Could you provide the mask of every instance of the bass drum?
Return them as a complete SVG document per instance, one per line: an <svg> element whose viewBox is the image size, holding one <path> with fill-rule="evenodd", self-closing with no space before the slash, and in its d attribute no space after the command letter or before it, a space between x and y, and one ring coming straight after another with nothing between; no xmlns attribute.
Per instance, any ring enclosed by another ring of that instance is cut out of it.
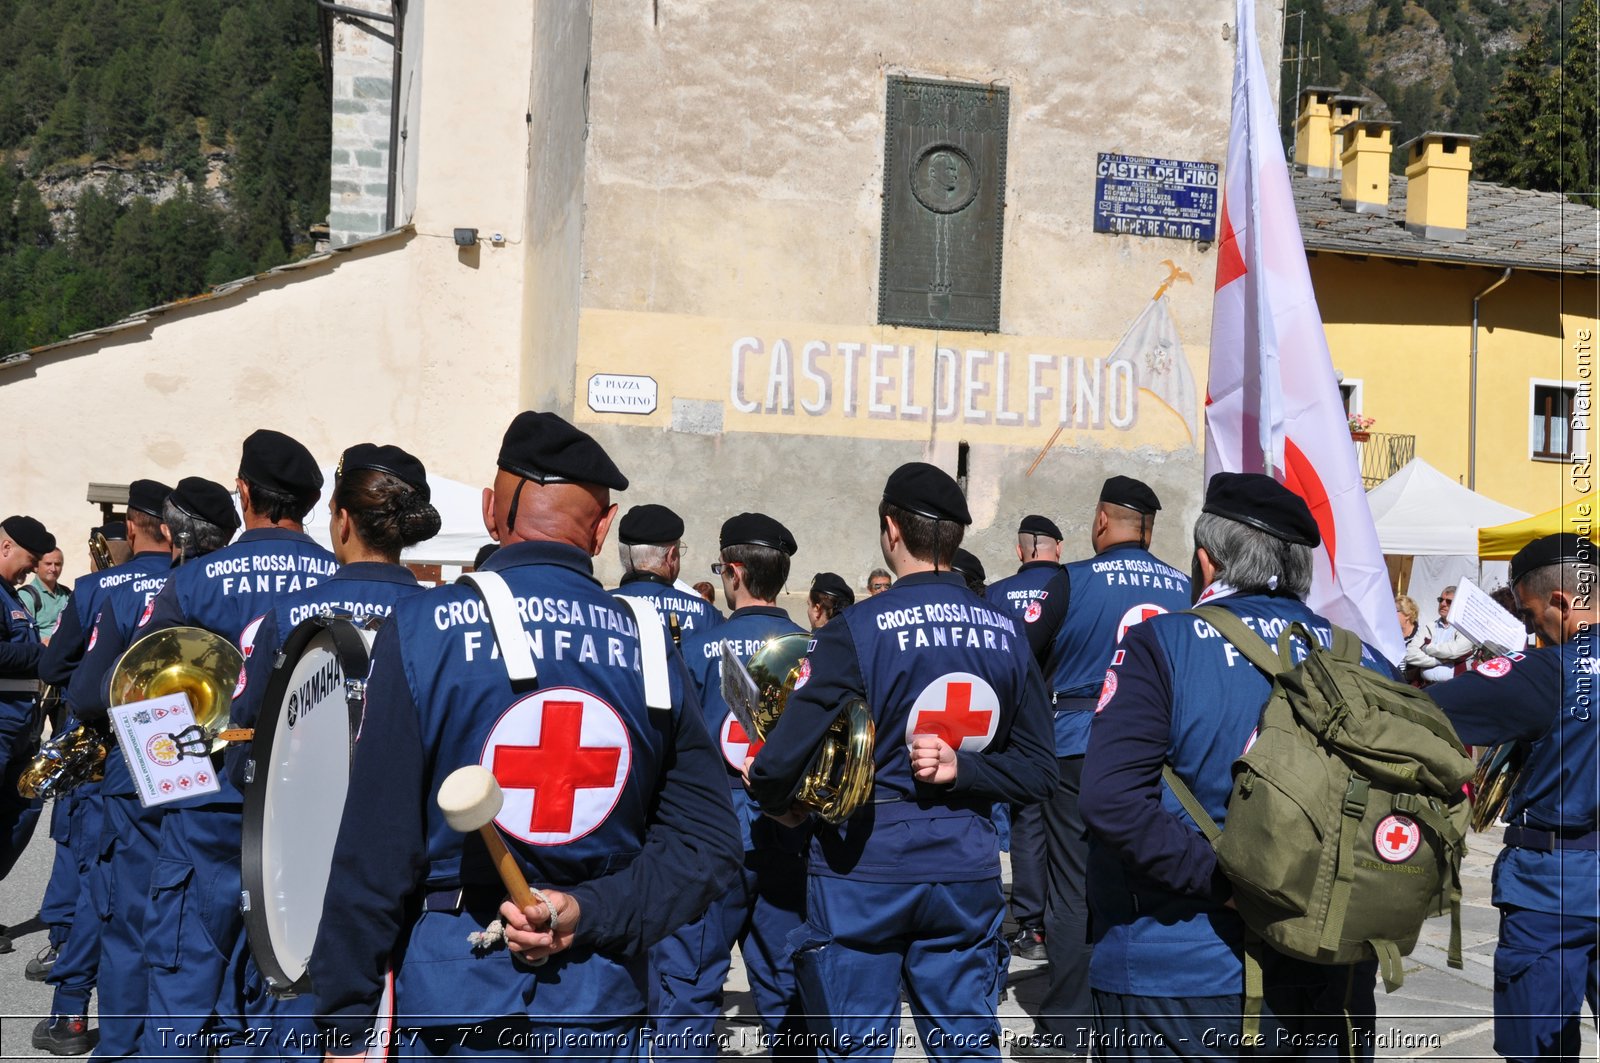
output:
<svg viewBox="0 0 1600 1063"><path fill-rule="evenodd" d="M338 616L311 617L294 628L282 645L266 688L245 771L241 865L243 918L252 955L272 993L283 998L309 991L308 965L318 928L349 780L349 763L360 720L371 645L379 619L356 620Z"/></svg>

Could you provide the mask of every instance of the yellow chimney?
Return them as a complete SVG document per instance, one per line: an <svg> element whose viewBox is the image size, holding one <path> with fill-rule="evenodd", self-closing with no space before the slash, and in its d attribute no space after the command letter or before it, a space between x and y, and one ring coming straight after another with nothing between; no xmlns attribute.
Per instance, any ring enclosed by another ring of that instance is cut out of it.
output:
<svg viewBox="0 0 1600 1063"><path fill-rule="evenodd" d="M1331 148L1330 131L1331 102L1337 92L1335 88L1314 86L1303 89L1299 96L1299 109L1295 124L1295 164L1302 169L1308 177L1325 178L1332 176L1336 165Z"/></svg>
<svg viewBox="0 0 1600 1063"><path fill-rule="evenodd" d="M1369 101L1365 97L1346 95L1336 95L1330 102L1329 133L1329 154L1331 171L1327 176L1340 178L1342 165L1341 160L1343 129L1350 124L1360 120L1363 105Z"/></svg>
<svg viewBox="0 0 1600 1063"><path fill-rule="evenodd" d="M1471 169L1470 142L1478 138L1474 136L1439 132L1427 132L1401 146L1407 153L1405 174L1407 178L1406 230L1432 240L1457 241L1465 239L1468 209L1468 182Z"/></svg>
<svg viewBox="0 0 1600 1063"><path fill-rule="evenodd" d="M1388 206L1392 131L1396 123L1362 118L1345 125L1342 132L1341 169L1341 203L1344 209L1360 213L1386 215Z"/></svg>

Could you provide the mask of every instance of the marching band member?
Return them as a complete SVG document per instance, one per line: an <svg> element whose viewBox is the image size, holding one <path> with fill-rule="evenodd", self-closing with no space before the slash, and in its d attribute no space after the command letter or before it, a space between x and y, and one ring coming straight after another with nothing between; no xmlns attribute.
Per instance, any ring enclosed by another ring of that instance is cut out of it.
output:
<svg viewBox="0 0 1600 1063"><path fill-rule="evenodd" d="M711 566L734 610L721 625L685 638L682 653L703 705L705 725L721 747L734 808L739 818L744 853L742 873L701 918L677 930L651 952L660 997L653 1008L656 1024L652 1055L657 1058L715 1057L715 1031L734 944L739 946L761 1021L775 1058L798 1056L804 1028L787 938L803 922L805 831L780 825L763 815L743 789L743 767L749 751L760 747L755 735L747 735L721 693L724 644L744 663L772 637L804 632L777 603L798 546L788 528L765 514L741 513L721 525L719 561Z"/></svg>
<svg viewBox="0 0 1600 1063"><path fill-rule="evenodd" d="M38 665L43 647L35 623L14 590L32 572L41 556L55 549L56 539L38 520L21 514L0 521L0 880L4 879L32 836L41 808L41 801L22 799L17 790L17 780L31 758L31 748L39 732ZM10 939L5 939L6 951L10 951Z"/></svg>
<svg viewBox="0 0 1600 1063"><path fill-rule="evenodd" d="M611 593L625 596L646 598L654 602L661 611L676 616L683 636L713 627L723 621L722 613L709 602L695 594L687 593L678 585L683 549L684 522L680 516L664 505L646 504L631 507L618 523L618 553L624 572L621 584Z"/></svg>
<svg viewBox="0 0 1600 1063"><path fill-rule="evenodd" d="M110 916L108 892L96 878L103 835L104 807L101 782L89 781L57 796L52 812L51 835L58 843L57 859L41 905L40 918L51 927L46 949L27 965L26 978L48 982L53 988L51 1013L33 1029L32 1045L58 1055L86 1054L91 1048L87 1022L88 1004L96 983L101 947L101 921ZM40 659L40 678L65 694L73 674L84 656L88 635L110 589L143 576L164 575L171 563L170 548L160 524L161 508L173 489L157 481L139 478L129 485L128 514L143 553L77 580L57 628ZM61 729L65 733L79 725L69 701Z"/></svg>
<svg viewBox="0 0 1600 1063"><path fill-rule="evenodd" d="M1520 606L1546 641L1545 647L1489 660L1472 672L1427 689L1466 743L1488 745L1513 741L1529 743L1528 755L1507 803L1505 845L1494 866L1492 901L1501 913L1494 960L1494 1051L1514 1061L1551 1060L1576 1061L1582 1054L1581 1013L1586 998L1592 1011L1600 994L1597 942L1600 936L1600 798L1600 750L1593 706L1593 686L1600 662L1595 643L1600 612L1596 599L1599 553L1592 541L1570 532L1535 539L1512 557L1509 575Z"/></svg>
<svg viewBox="0 0 1600 1063"><path fill-rule="evenodd" d="M161 1018L144 1026L144 1055L200 1054L243 1038L244 927L239 909L242 796L225 773L218 779L220 791L169 803L161 820L159 854L152 875L144 932L145 958L150 969L148 1014ZM287 435L260 429L244 441L236 484L246 528L237 541L196 563L178 566L151 605L148 616L139 623L139 635L179 625L199 626L236 643L247 660L252 656L252 622L282 596L307 588L334 574L334 557L304 533L302 522L320 496L323 478L309 450Z"/></svg>
<svg viewBox="0 0 1600 1063"><path fill-rule="evenodd" d="M808 619L813 630L819 629L855 602L855 595L843 578L832 572L821 572L814 576L808 596Z"/></svg>
<svg viewBox="0 0 1600 1063"><path fill-rule="evenodd" d="M971 516L955 479L931 465L911 462L890 475L879 507L880 547L897 580L890 589L857 604L818 632L780 721L748 769L751 793L766 812L792 824L803 817L790 801L834 718L852 697L865 698L876 725L874 798L839 827L817 825L810 853L806 921L794 959L803 1000L824 1057L893 1056L903 984L929 1057L999 1057L997 1009L1004 949L1000 936L1004 907L997 840L990 818L991 801L1036 802L1051 793L1055 779L1044 685L1022 632L1012 619L976 598L948 568Z"/></svg>
<svg viewBox="0 0 1600 1063"><path fill-rule="evenodd" d="M157 851L163 806L144 807L119 742L108 743L105 776L100 787L104 824L90 891L101 923L98 986L100 997L100 1059L118 1059L138 1054L148 1006L148 969L144 956L144 930L149 888ZM188 476L160 503L162 518L158 525L148 518L155 491L129 513L129 538L136 555L127 563L133 577L107 586L91 627L82 661L72 673L66 699L73 712L85 720L105 721L107 712L106 683L117 660L133 640L138 626L177 564L192 562L227 544L240 524L229 493L220 483ZM164 564L157 551L161 541L170 545Z"/></svg>
<svg viewBox="0 0 1600 1063"><path fill-rule="evenodd" d="M1009 907L1018 931L1007 941L1013 955L1036 961L1047 959L1044 923L1046 886L1045 843L1042 806L1037 803L1010 807L1012 888ZM1046 585L1059 574L1062 536L1058 526L1045 516L1034 514L1025 516L1019 524L1015 549L1020 566L1016 573L990 584L985 594L988 601L1026 623L1029 607L1044 598ZM1038 628L1036 624L1027 624L1030 640ZM1047 665L1036 647L1036 656L1042 669Z"/></svg>
<svg viewBox="0 0 1600 1063"><path fill-rule="evenodd" d="M311 966L319 1024L329 1036L329 1058L367 1050L390 953L404 948L394 987L400 1037L409 1054L636 1058L647 1005L645 949L701 914L738 869L738 836L722 771L681 658L666 639L665 661L644 655L634 613L593 579L592 566L616 513L609 496L628 482L595 440L552 413L519 414L504 436L494 486L484 492L485 525L502 546L484 565L520 604L515 616L494 616L474 590L455 585L401 600L376 639L362 727L353 752L350 786ZM496 823L526 877L549 900L521 911L508 903L482 841L453 832L436 803L441 783L454 769L477 763L494 773L506 797ZM526 639L538 676L514 685L498 646ZM648 708L646 678L665 666L671 707ZM498 912L505 923L505 946L484 933Z"/></svg>
<svg viewBox="0 0 1600 1063"><path fill-rule="evenodd" d="M274 658L289 634L305 619L319 615L338 615L358 619L390 616L397 601L423 590L410 570L399 562L402 550L437 535L442 520L432 504L424 466L418 459L396 446L362 443L345 450L338 463L328 505L333 552L339 567L330 577L302 591L277 599L270 611L259 618L251 655L246 664L245 693L233 703L233 727L254 728L263 707L262 698L271 678ZM270 993L253 962L247 964L245 1004L251 1027L268 1032L250 1045L254 1058L320 1058L309 994L281 1001ZM227 752L227 769L242 792L248 751L244 743L230 743Z"/></svg>
<svg viewBox="0 0 1600 1063"><path fill-rule="evenodd" d="M1046 859L1045 949L1049 964L1047 989L1036 1017L1036 1037L1014 1043L1013 1054L1021 1056L1087 1055L1093 1011L1088 977L1091 952L1087 882L1089 843L1079 803L1091 722L1106 671L1127 629L1150 616L1187 609L1191 603L1190 579L1149 552L1155 517L1162 507L1154 491L1140 480L1118 475L1104 481L1089 534L1094 556L1059 567L1040 591L1036 605L1025 608L1023 621L1052 694L1059 785L1042 808Z"/></svg>
<svg viewBox="0 0 1600 1063"><path fill-rule="evenodd" d="M1131 626L1103 679L1082 772L1082 814L1093 833L1090 880L1095 941L1089 973L1099 1048L1122 1059L1238 1060L1241 1056L1245 980L1243 950L1244 929L1213 848L1162 781L1162 764L1169 764L1220 827L1224 827L1235 759L1251 742L1272 682L1197 616L1175 610ZM1258 626L1271 622L1306 624L1325 646L1333 643L1332 625L1305 605L1321 531L1304 500L1266 474L1220 472L1211 477L1194 531L1194 570L1204 585L1202 597ZM1313 963L1263 950L1262 1052L1302 1059L1371 1060L1377 960L1341 965ZM1392 671L1372 647L1363 647L1361 664L1386 678Z"/></svg>

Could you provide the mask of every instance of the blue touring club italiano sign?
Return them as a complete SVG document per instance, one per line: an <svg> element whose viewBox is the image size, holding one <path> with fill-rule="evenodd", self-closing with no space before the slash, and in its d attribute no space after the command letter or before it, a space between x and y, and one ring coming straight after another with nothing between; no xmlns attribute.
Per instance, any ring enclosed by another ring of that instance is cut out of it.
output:
<svg viewBox="0 0 1600 1063"><path fill-rule="evenodd" d="M1093 227L1096 232L1214 242L1220 193L1218 164L1098 153Z"/></svg>

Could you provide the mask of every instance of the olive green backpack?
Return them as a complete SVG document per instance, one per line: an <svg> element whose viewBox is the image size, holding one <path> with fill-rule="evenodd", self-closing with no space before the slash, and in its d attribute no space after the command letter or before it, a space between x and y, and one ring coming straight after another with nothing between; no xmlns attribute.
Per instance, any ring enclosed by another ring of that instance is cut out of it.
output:
<svg viewBox="0 0 1600 1063"><path fill-rule="evenodd" d="M1277 952L1321 964L1348 964L1376 957L1388 992L1403 983L1401 957L1411 953L1425 919L1449 912L1452 920L1448 963L1460 968L1460 867L1470 806L1462 789L1474 767L1447 718L1425 694L1361 666L1361 641L1351 632L1335 627L1332 650L1323 648L1303 623L1285 628L1275 649L1224 608L1204 605L1193 610L1273 681L1253 742L1236 762L1224 829L1220 830L1169 765L1162 773L1166 783L1215 848L1219 864L1233 886L1236 906L1250 932ZM1245 965L1246 1035L1255 1033L1262 994L1260 962L1247 941ZM1304 661L1294 662L1292 640L1311 648Z"/></svg>

